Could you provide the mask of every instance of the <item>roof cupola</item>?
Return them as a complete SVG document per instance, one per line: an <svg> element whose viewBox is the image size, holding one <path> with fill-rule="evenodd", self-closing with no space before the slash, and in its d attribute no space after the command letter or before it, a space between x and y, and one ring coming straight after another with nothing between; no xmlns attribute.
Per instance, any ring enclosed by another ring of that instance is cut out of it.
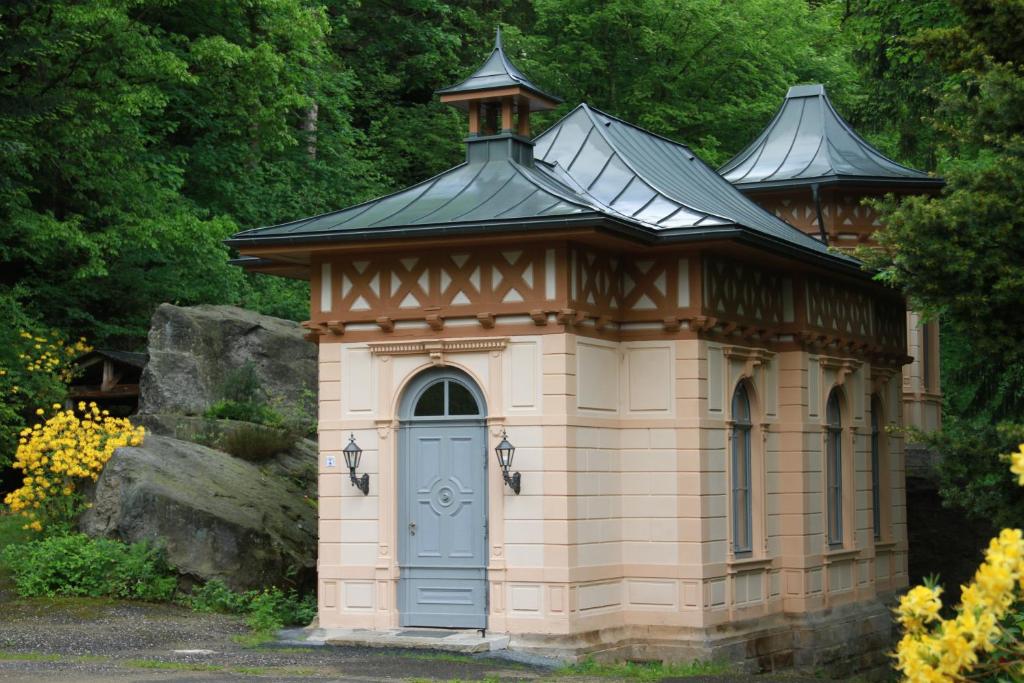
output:
<svg viewBox="0 0 1024 683"><path fill-rule="evenodd" d="M437 91L441 102L449 104L467 113L468 119L469 147L468 156L471 163L480 153L492 158L506 149L513 158L526 163L530 158L530 115L532 111L543 111L552 109L561 103L561 99L549 94L534 84L509 60L504 50L500 28L496 32L494 48L481 66L463 81ZM474 150L476 141L498 142ZM510 142L525 144L526 148Z"/></svg>

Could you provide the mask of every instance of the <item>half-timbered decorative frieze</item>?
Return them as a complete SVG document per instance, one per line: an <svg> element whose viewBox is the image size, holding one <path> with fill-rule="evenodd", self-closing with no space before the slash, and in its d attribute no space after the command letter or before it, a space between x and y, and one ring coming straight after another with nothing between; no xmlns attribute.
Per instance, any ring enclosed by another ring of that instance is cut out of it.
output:
<svg viewBox="0 0 1024 683"><path fill-rule="evenodd" d="M863 339L872 338L873 322L872 298L864 291L821 278L809 278L805 280L806 292L807 320L808 326L824 331L832 332Z"/></svg>
<svg viewBox="0 0 1024 683"><path fill-rule="evenodd" d="M784 323L793 322L792 281L780 274L736 261L715 257L705 257L703 264L703 300L705 312L721 320L778 327Z"/></svg>
<svg viewBox="0 0 1024 683"><path fill-rule="evenodd" d="M307 326L311 339L379 340L393 337L430 336L506 335L512 333L550 333L570 329L580 334L611 339L654 339L669 336L707 336L725 340L745 339L767 344L795 344L817 349L840 348L849 353L871 354L878 362L898 362L903 356L901 302L821 275L789 274L719 255L676 251L640 256L601 249L587 245L561 243L552 246L390 254L368 254L359 258L323 261L314 282L315 300L322 304ZM691 287L700 292L696 301L691 298Z"/></svg>

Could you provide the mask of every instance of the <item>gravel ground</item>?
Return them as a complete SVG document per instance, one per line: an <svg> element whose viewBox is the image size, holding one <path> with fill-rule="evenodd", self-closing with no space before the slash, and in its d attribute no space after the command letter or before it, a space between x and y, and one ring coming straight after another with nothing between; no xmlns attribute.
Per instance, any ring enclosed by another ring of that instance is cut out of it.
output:
<svg viewBox="0 0 1024 683"><path fill-rule="evenodd" d="M233 639L248 632L240 619L221 615L199 614L176 606L83 599L20 600L0 591L0 680L35 682L66 681L86 682L115 681L307 681L456 680L555 681L560 679L551 669L509 661L491 656L467 656L425 651L327 647L244 646ZM734 683L740 681L806 683L817 680L795 677L702 676L685 679L691 683ZM586 677L571 677L572 683L585 683Z"/></svg>

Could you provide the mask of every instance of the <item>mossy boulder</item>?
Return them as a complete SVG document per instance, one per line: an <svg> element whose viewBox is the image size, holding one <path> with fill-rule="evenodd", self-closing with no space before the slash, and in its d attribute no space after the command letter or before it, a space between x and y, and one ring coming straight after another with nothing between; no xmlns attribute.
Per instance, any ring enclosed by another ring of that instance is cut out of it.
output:
<svg viewBox="0 0 1024 683"><path fill-rule="evenodd" d="M303 330L297 323L230 306L205 305L186 307L163 304L154 312L148 337L149 360L140 380L140 413L174 413L200 415L221 398L224 382L231 373L247 366L253 367L265 401L312 409L317 383L317 347L305 339Z"/></svg>
<svg viewBox="0 0 1024 683"><path fill-rule="evenodd" d="M118 449L105 467L90 496L92 507L81 517L81 530L92 536L107 536L127 542L150 541L165 546L169 562L186 578L203 581L220 579L233 589L244 590L269 585L309 584L315 579L317 512L301 481L287 472L311 458L315 467L315 453L308 446L286 456L280 467L254 464L199 444L149 433L142 446Z"/></svg>

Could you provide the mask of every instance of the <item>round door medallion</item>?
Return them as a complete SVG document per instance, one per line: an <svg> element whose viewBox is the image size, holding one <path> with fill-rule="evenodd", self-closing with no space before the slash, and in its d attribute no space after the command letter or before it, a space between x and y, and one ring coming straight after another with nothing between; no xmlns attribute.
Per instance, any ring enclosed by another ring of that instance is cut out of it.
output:
<svg viewBox="0 0 1024 683"><path fill-rule="evenodd" d="M454 492L447 486L440 489L437 494L437 498L440 505L447 507L451 505L454 501Z"/></svg>

